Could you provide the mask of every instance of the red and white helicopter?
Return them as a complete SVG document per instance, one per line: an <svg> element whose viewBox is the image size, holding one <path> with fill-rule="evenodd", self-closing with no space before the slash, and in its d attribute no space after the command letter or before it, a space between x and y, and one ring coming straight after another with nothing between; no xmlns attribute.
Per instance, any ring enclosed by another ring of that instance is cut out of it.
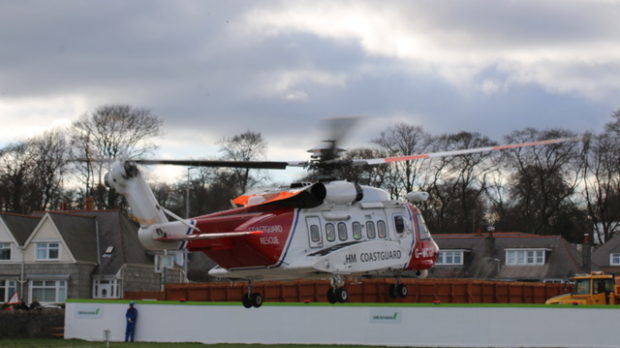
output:
<svg viewBox="0 0 620 348"><path fill-rule="evenodd" d="M396 157L350 160L340 159L341 150L337 146L341 136L337 135L310 151L312 155L310 161L296 162L181 160L139 160L114 163L105 178L106 184L125 196L133 215L140 224L139 238L144 247L151 250L172 250L186 249L192 252L203 252L218 265L209 271L210 276L248 281L248 292L243 295L242 302L246 308L262 306L263 298L261 294L253 291L252 280L284 280L306 278L331 278L331 286L326 296L330 303L346 302L349 297L344 283L347 277L377 274L385 274L396 277L397 283L390 288L390 295L403 298L408 292L406 285L397 281L405 271L424 278L435 262L439 251L415 203L427 200L428 194L424 192L411 192L407 194L408 201L393 200L387 192L381 189L336 179L332 176L335 169L342 166L375 165L387 163L459 155L521 147L559 143L573 139L563 138L525 143ZM193 166L234 167L268 169L284 169L289 166L299 166L318 171L320 180L314 183L298 183L286 188L272 188L241 195L233 200L237 208L187 219L176 216L158 203L137 165L162 164Z"/></svg>

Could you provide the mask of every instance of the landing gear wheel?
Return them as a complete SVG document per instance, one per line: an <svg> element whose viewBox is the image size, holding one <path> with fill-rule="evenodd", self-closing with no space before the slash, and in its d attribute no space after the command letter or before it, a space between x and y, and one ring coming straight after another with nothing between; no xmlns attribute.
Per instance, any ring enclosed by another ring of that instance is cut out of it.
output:
<svg viewBox="0 0 620 348"><path fill-rule="evenodd" d="M392 298L403 298L407 296L408 294L408 287L404 284L396 283L398 284L391 284L389 287L389 296Z"/></svg>
<svg viewBox="0 0 620 348"><path fill-rule="evenodd" d="M338 302L338 300L335 293L333 288L330 287L327 292L327 299L329 303L334 304Z"/></svg>
<svg viewBox="0 0 620 348"><path fill-rule="evenodd" d="M343 303L347 302L348 298L348 293L346 289L342 287L338 288L337 288L335 292L335 296L338 302Z"/></svg>
<svg viewBox="0 0 620 348"><path fill-rule="evenodd" d="M261 294L259 293L254 293L250 296L251 304L251 305L257 308L259 308L263 303L263 298Z"/></svg>
<svg viewBox="0 0 620 348"><path fill-rule="evenodd" d="M252 305L252 300L249 293L244 293L241 300L244 307L247 308L251 308L253 304Z"/></svg>
<svg viewBox="0 0 620 348"><path fill-rule="evenodd" d="M390 284L389 289L389 296L392 298L398 298L398 293L397 284Z"/></svg>
<svg viewBox="0 0 620 348"><path fill-rule="evenodd" d="M408 294L408 287L404 284L398 284L396 287L396 292L398 296L398 297L405 298Z"/></svg>

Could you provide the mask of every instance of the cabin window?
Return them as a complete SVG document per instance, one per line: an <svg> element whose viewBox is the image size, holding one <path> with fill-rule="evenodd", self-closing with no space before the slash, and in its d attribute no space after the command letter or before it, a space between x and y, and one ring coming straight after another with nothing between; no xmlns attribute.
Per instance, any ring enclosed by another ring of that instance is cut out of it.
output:
<svg viewBox="0 0 620 348"><path fill-rule="evenodd" d="M574 291L573 289L573 294L590 294L590 279L577 279L575 282Z"/></svg>
<svg viewBox="0 0 620 348"><path fill-rule="evenodd" d="M367 238L370 239L375 239L376 237L376 232L375 225L373 221L367 221L366 224L366 230Z"/></svg>
<svg viewBox="0 0 620 348"><path fill-rule="evenodd" d="M346 224L344 222L340 222L339 224L338 222L338 237L340 241L346 241L348 238L348 233Z"/></svg>
<svg viewBox="0 0 620 348"><path fill-rule="evenodd" d="M610 256L610 265L620 265L620 253L611 253Z"/></svg>
<svg viewBox="0 0 620 348"><path fill-rule="evenodd" d="M418 213L417 216L417 223L420 235L420 239L423 240L427 240L431 238L430 233L428 230L427 226L423 217L422 214Z"/></svg>
<svg viewBox="0 0 620 348"><path fill-rule="evenodd" d="M2 242L4 243L0 243L0 260L10 260L11 258L11 245L10 243L6 243Z"/></svg>
<svg viewBox="0 0 620 348"><path fill-rule="evenodd" d="M309 238L309 244L311 248L315 248L323 246L322 238L320 228L320 221L318 217L314 216L315 217L307 217L306 220L308 230Z"/></svg>
<svg viewBox="0 0 620 348"><path fill-rule="evenodd" d="M352 233L353 239L358 240L360 240L362 237L362 227L360 223L358 222L353 222L352 225Z"/></svg>
<svg viewBox="0 0 620 348"><path fill-rule="evenodd" d="M332 223L327 223L325 226L326 240L330 242L331 242L335 241L336 237L334 224Z"/></svg>
<svg viewBox="0 0 620 348"><path fill-rule="evenodd" d="M320 234L319 229L317 225L311 225L310 228L311 240L314 244L315 243L320 241Z"/></svg>
<svg viewBox="0 0 620 348"><path fill-rule="evenodd" d="M395 215L394 218L394 222L395 228L397 233L401 234L403 233L405 229L405 225L403 217L400 215Z"/></svg>
<svg viewBox="0 0 620 348"><path fill-rule="evenodd" d="M382 220L378 220L377 223L378 237L382 239L385 239L387 236L387 231L385 222Z"/></svg>

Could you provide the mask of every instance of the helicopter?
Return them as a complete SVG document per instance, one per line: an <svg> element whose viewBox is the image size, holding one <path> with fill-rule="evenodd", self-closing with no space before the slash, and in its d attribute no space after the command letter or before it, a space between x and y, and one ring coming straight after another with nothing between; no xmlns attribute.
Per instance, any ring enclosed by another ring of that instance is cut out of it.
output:
<svg viewBox="0 0 620 348"><path fill-rule="evenodd" d="M417 204L428 199L427 192L408 192L406 201L392 199L386 190L339 179L336 175L337 169L346 166L375 165L396 162L461 155L531 146L554 144L575 139L561 138L515 144L393 157L345 160L340 157L343 152L339 145L351 123L349 119L340 119L333 122L333 131L329 138L310 151L310 160L285 162L258 161L186 160L135 160L114 162L105 177L105 184L124 196L133 216L140 225L138 233L140 242L148 250L184 250L204 253L218 265L209 271L209 275L223 279L247 281L248 287L241 300L244 308L261 307L264 295L253 290L253 282L261 280L331 279L326 296L329 303L346 303L349 297L345 280L353 277L377 275L395 276L396 282L389 287L389 295L393 297L407 297L408 287L399 280L404 274L412 274L423 279L435 263L439 252ZM317 182L294 183L286 187L257 189L234 198L235 208L190 218L181 218L158 203L138 165L169 165L263 169L285 169L289 167L302 167L317 173Z"/></svg>

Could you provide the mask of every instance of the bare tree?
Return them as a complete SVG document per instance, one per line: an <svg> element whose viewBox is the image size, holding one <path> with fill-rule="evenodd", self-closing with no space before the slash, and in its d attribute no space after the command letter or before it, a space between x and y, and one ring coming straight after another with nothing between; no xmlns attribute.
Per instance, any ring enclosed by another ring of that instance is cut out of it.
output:
<svg viewBox="0 0 620 348"><path fill-rule="evenodd" d="M103 186L104 164L102 160L117 159L123 160L144 157L157 147L150 140L159 134L162 121L146 109L134 108L128 105L106 105L98 108L92 113L83 116L73 124L72 140L75 150L75 156L84 159L82 168L85 184L85 195L93 195L97 193L97 203L99 207L112 207L116 205L117 196L113 191L106 195Z"/></svg>
<svg viewBox="0 0 620 348"><path fill-rule="evenodd" d="M64 194L62 188L62 180L67 161L67 142L61 131L51 131L18 144L12 145L4 149L0 155L0 198L2 209L25 213L38 210L52 209L58 207L64 199Z"/></svg>
<svg viewBox="0 0 620 348"><path fill-rule="evenodd" d="M606 125L606 129L603 134L586 137L583 155L584 164L583 169L584 195L588 214L598 241L604 242L610 239L620 226L620 109L611 116L615 119Z"/></svg>
<svg viewBox="0 0 620 348"><path fill-rule="evenodd" d="M517 228L529 232L541 234L562 234L567 236L575 232L566 230L566 226L560 217L563 211L573 210L575 206L571 199L576 191L580 176L580 152L579 145L573 142L568 142L559 144L522 148L504 151L502 155L503 170L508 173L512 173L509 193L511 198L511 205L507 216L500 216L499 225L505 228ZM531 128L515 131L506 137L509 142L525 142L551 138L575 136L570 131L562 130L539 131Z"/></svg>
<svg viewBox="0 0 620 348"><path fill-rule="evenodd" d="M237 161L248 161L257 160L264 156L268 144L263 139L261 133L249 131L221 140L221 147L220 151L223 152L223 159ZM249 168L237 168L230 170L235 180L235 186L241 194L246 191L248 187L256 184L261 179L251 176Z"/></svg>
<svg viewBox="0 0 620 348"><path fill-rule="evenodd" d="M430 135L418 126L414 126L404 123L400 123L383 131L377 139L372 141L379 146L387 156L401 156L417 154L426 152L429 148L431 141ZM420 186L419 180L422 170L429 164L422 161L404 161L391 164L394 173L392 182L386 182L386 186L393 196L403 197L409 192L413 191L415 186Z"/></svg>
<svg viewBox="0 0 620 348"><path fill-rule="evenodd" d="M428 215L427 222L437 232L451 232L455 233L474 232L484 226L483 218L486 214L486 209L483 198L488 186L487 178L490 172L494 171L495 165L490 159L494 154L487 152L434 159L429 167L433 179L429 184L428 189L431 198L423 210ZM483 147L495 145L493 141L478 133L461 132L438 137L433 143L442 151L447 151Z"/></svg>
<svg viewBox="0 0 620 348"><path fill-rule="evenodd" d="M380 165L345 166L339 167L339 173L338 177L352 182L356 182L360 184L378 187L383 186L388 181L391 174L390 171L390 165L386 164ZM382 158L387 157L385 151L377 149L365 148L357 148L346 152L342 159L345 160L361 159Z"/></svg>

